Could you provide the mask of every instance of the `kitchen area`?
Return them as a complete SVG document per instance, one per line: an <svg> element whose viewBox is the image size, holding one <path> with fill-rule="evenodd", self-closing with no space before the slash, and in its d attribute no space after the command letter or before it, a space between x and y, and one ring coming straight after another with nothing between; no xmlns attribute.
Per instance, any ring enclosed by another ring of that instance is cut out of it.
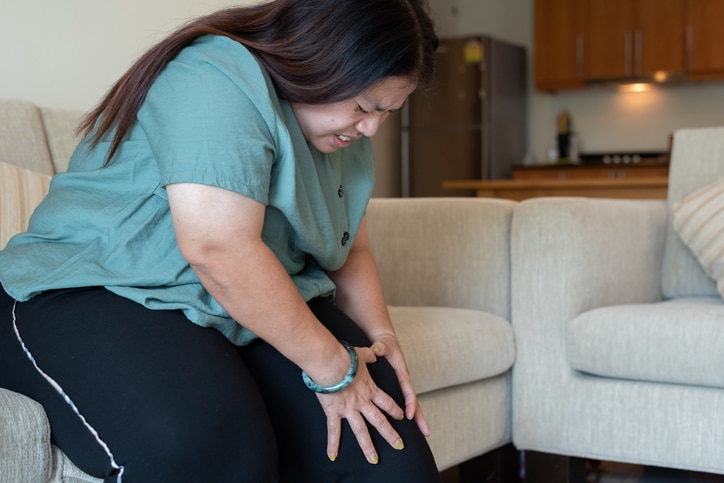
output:
<svg viewBox="0 0 724 483"><path fill-rule="evenodd" d="M446 195L502 196L514 199L553 194L650 198L665 197L668 154L672 132L679 128L724 125L724 49L724 33L717 24L724 14L724 0L430 0L441 38L483 36L524 48L526 94L523 134L516 134L520 148L511 161L495 155L487 163L511 165L507 175L484 175L461 178L453 160L436 150L440 165L435 174ZM377 156L378 184L375 196L425 196L439 193L403 193L403 184L408 182L415 160L411 158L409 167L399 163L408 148L404 135L407 119L390 118L374 141ZM493 129L493 136L508 136L510 130ZM526 184L528 193L505 191ZM564 112L569 118L562 129L560 120ZM600 192L611 186L613 180L617 191ZM562 145L561 134L569 135ZM487 186L474 185L476 179ZM475 159L463 162L483 163ZM484 146L479 151L490 151Z"/></svg>

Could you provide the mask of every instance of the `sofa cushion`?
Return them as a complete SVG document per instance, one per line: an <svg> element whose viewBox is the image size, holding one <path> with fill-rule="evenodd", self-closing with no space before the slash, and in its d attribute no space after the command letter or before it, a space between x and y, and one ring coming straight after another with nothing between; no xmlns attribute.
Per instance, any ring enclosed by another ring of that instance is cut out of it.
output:
<svg viewBox="0 0 724 483"><path fill-rule="evenodd" d="M33 400L19 394L0 388L0 442L0 481L17 483L26 482L31 483L48 481L51 475L52 463L49 422L41 405Z"/></svg>
<svg viewBox="0 0 724 483"><path fill-rule="evenodd" d="M39 108L30 102L14 100L0 100L0 139L13 141L0 143L0 162L5 162L50 175L53 174L54 170L44 130Z"/></svg>
<svg viewBox="0 0 724 483"><path fill-rule="evenodd" d="M690 194L717 179L724 177L724 127L678 130L674 135L669 176L669 187L667 199L670 211L674 205ZM713 296L718 294L716 285L707 275L699 263L674 230L673 224L669 221L665 241L662 274L662 292L665 299L693 296Z"/></svg>
<svg viewBox="0 0 724 483"><path fill-rule="evenodd" d="M501 317L477 310L435 307L408 307L390 306L389 311L409 368L412 381L417 393L422 393L484 379L503 374L511 368L515 358L514 338L511 324Z"/></svg>
<svg viewBox="0 0 724 483"><path fill-rule="evenodd" d="M588 311L575 318L567 327L566 342L570 365L576 370L604 377L679 384L709 386L724 388L724 303L720 297L703 297L699 298L683 298L658 303L611 306Z"/></svg>
<svg viewBox="0 0 724 483"><path fill-rule="evenodd" d="M81 111L58 109L41 108L41 115L54 168L55 173L66 171L71 156L77 145L80 140L80 136L76 135L76 130L81 121L83 113Z"/></svg>
<svg viewBox="0 0 724 483"><path fill-rule="evenodd" d="M48 190L50 180L50 176L20 168L14 165L0 162L0 248L3 248L13 235L26 229L31 213L44 197Z"/></svg>
<svg viewBox="0 0 724 483"><path fill-rule="evenodd" d="M724 178L723 178L696 191L678 203L674 204L672 211L672 224L681 238L694 255L709 276L716 281L720 295L724 296Z"/></svg>

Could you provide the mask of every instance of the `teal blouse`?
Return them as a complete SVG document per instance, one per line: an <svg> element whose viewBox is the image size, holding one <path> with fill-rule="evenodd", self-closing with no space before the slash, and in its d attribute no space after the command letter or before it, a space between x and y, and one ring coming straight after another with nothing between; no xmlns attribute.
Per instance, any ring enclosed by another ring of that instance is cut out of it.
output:
<svg viewBox="0 0 724 483"><path fill-rule="evenodd" d="M7 293L21 302L49 289L101 286L152 309L180 309L193 323L218 329L235 344L244 345L256 336L232 320L226 311L210 296L181 254L175 239L166 189L167 184L183 182L212 185L240 193L267 205L262 236L289 273L304 299L333 295L335 286L324 272L340 268L346 260L370 198L374 182L373 154L369 138L356 141L348 148L324 155L306 143L289 103L279 98L266 71L244 46L223 36L204 36L185 49L168 65L153 85L133 125L110 164L103 166L112 133L91 151L88 138L82 140L71 159L68 171L54 176L48 196L34 212L27 232L15 236L0 254L0 281Z"/></svg>

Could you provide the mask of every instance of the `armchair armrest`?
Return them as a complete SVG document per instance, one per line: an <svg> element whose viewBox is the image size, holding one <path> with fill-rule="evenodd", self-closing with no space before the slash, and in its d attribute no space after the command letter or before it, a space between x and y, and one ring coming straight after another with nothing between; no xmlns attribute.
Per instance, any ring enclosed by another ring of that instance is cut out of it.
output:
<svg viewBox="0 0 724 483"><path fill-rule="evenodd" d="M539 442L549 440L550 432L562 435L560 407L564 402L575 373L566 359L566 325L581 313L599 307L622 304L655 302L661 300L661 272L667 217L666 201L619 200L578 198L538 198L521 202L514 212L511 243L512 271L512 321L516 343L516 361L513 370L514 441L527 449L542 447Z"/></svg>
<svg viewBox="0 0 724 483"><path fill-rule="evenodd" d="M482 310L510 320L510 227L513 210L517 203L508 200L472 198L419 198L383 199L375 198L368 205L367 220L373 253L378 263L387 302L391 305L452 307Z"/></svg>
<svg viewBox="0 0 724 483"><path fill-rule="evenodd" d="M0 456L0 481L27 482L46 481L50 478L52 461L49 423L41 405L31 399L0 387Z"/></svg>

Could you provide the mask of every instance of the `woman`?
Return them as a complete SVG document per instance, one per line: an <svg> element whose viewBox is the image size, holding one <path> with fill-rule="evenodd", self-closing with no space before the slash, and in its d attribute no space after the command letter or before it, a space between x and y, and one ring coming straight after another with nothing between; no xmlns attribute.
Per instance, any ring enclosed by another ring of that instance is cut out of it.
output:
<svg viewBox="0 0 724 483"><path fill-rule="evenodd" d="M82 469L107 481L192 482L204 481L293 482L440 481L425 438L428 432L385 306L375 265L370 253L364 214L374 181L370 138L389 113L400 108L411 92L431 78L436 40L423 0L278 0L261 5L229 9L191 22L150 50L123 76L81 126L85 136L71 159L69 171L54 177L48 196L32 216L28 232L16 236L0 254L0 385L41 401L48 415L55 443Z"/></svg>

